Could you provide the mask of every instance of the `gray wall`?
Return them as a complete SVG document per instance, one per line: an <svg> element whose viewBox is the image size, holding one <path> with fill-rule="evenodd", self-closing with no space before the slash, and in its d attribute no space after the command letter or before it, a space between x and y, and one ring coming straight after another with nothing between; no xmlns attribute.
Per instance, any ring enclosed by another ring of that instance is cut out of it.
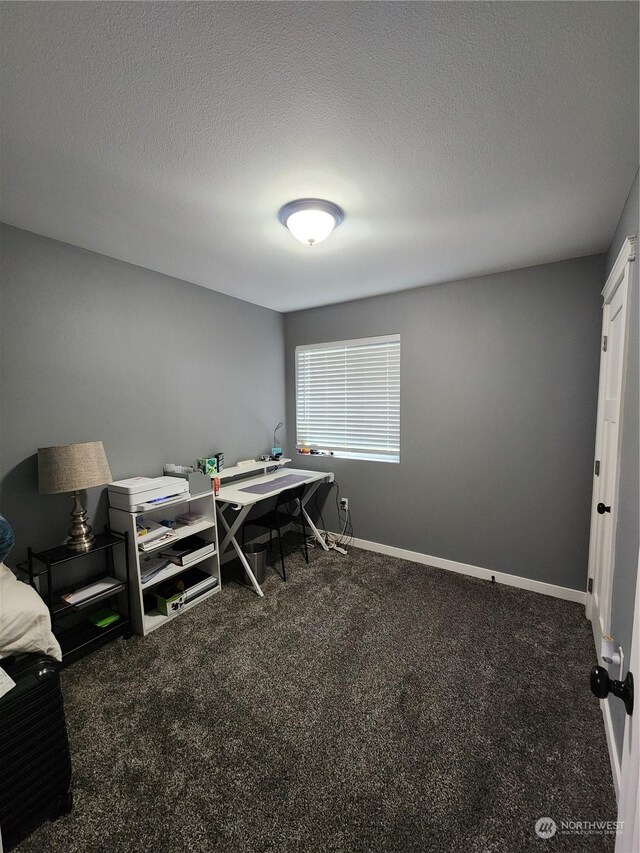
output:
<svg viewBox="0 0 640 853"><path fill-rule="evenodd" d="M189 463L215 450L223 450L228 464L263 452L271 446L274 425L284 417L283 320L281 314L169 277L8 226L1 226L2 278L0 333L1 402L0 421L0 510L14 526L17 542L7 562L11 567L25 556L27 545L46 548L65 540L72 503L66 495L38 495L36 454L37 447L102 439L114 478L161 475L163 462ZM88 490L89 513L99 526L106 522L106 497L101 489Z"/></svg>
<svg viewBox="0 0 640 853"><path fill-rule="evenodd" d="M622 646L628 659L631 648L632 629L638 561L640 510L639 414L640 356L639 337L640 315L639 281L640 257L632 265L633 275L630 293L628 355L625 393L623 405L620 483L611 620L611 633ZM638 235L640 215L638 178L637 174L616 230L607 258L607 276L615 261L626 236ZM613 699L610 703L615 739L621 756L625 717L624 707L619 700Z"/></svg>
<svg viewBox="0 0 640 853"><path fill-rule="evenodd" d="M294 352L295 345L401 332L401 464L305 458L305 465L334 471L342 493L350 499L355 537L581 590L586 586L592 469L596 416L604 256L598 255L285 315L285 328L290 452L295 441ZM324 521L335 530L335 517L328 509Z"/></svg>

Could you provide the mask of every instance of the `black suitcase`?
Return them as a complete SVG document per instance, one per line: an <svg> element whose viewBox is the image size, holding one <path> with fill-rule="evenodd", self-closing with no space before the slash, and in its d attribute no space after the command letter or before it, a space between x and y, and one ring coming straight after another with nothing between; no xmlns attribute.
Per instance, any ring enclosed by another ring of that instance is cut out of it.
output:
<svg viewBox="0 0 640 853"><path fill-rule="evenodd" d="M59 673L60 664L43 654L28 654L11 659L1 660L0 664L17 685L0 698L0 825L4 842L10 847L12 842L24 836L46 817L52 820L72 809L71 762Z"/></svg>

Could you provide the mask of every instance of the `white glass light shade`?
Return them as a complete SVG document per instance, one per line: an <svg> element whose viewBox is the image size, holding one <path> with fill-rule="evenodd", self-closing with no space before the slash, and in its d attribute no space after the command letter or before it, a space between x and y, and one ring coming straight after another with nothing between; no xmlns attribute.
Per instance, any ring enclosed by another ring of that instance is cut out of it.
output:
<svg viewBox="0 0 640 853"><path fill-rule="evenodd" d="M333 216L325 211L315 210L301 210L290 215L286 221L286 225L293 237L303 243L307 243L311 245L318 243L326 239L332 232L336 224Z"/></svg>
<svg viewBox="0 0 640 853"><path fill-rule="evenodd" d="M345 218L342 209L333 203L319 199L300 199L284 205L279 212L279 218L282 224L286 226L294 238L303 243L313 245L326 239L337 225Z"/></svg>

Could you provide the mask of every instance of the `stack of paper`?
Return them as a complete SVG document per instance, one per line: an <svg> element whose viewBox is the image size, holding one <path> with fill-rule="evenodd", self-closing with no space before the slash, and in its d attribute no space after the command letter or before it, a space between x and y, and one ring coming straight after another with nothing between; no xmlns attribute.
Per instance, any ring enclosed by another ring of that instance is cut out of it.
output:
<svg viewBox="0 0 640 853"><path fill-rule="evenodd" d="M93 583L74 592L62 595L62 599L69 604L73 605L77 605L93 597L106 592L111 589L122 586L122 582L114 578L108 577Z"/></svg>
<svg viewBox="0 0 640 853"><path fill-rule="evenodd" d="M168 559L161 557L155 557L150 555L145 557L140 560L140 572L141 582L145 584L171 563Z"/></svg>
<svg viewBox="0 0 640 853"><path fill-rule="evenodd" d="M150 540L139 544L139 549L142 551L147 552L155 550L160 547L168 545L173 542L177 541L179 538L177 534L167 528L163 528L164 532L157 535Z"/></svg>
<svg viewBox="0 0 640 853"><path fill-rule="evenodd" d="M140 550L145 551L149 551L154 550L162 545L166 545L178 539L177 534L167 527L154 521L144 521L141 517L137 523L136 537Z"/></svg>

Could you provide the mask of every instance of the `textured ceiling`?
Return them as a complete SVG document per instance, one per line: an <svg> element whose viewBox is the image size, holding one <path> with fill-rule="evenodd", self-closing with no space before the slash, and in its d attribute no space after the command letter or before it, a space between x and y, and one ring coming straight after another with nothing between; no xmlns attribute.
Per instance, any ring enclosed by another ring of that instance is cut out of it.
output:
<svg viewBox="0 0 640 853"><path fill-rule="evenodd" d="M7 3L2 3L2 219L9 223L283 311L593 253L606 249L638 165L638 8L636 3L383 3L119 3ZM278 222L277 211L284 202L304 196L326 197L344 207L346 220L326 242L310 249L296 242Z"/></svg>

